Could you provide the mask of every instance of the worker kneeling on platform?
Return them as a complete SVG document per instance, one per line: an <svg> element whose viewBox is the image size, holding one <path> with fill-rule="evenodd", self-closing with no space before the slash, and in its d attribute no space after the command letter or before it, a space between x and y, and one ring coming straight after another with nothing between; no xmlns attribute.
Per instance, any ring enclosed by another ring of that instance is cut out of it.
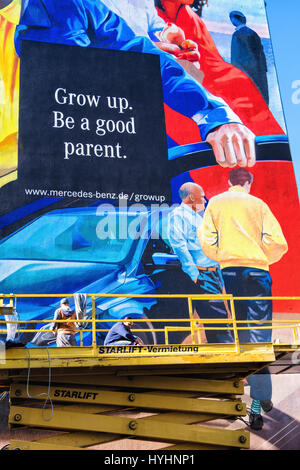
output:
<svg viewBox="0 0 300 470"><path fill-rule="evenodd" d="M144 344L139 337L132 334L131 329L134 323L131 317L127 316L123 321L124 322L119 322L115 323L109 331L105 339L104 344L105 346L118 345L131 345L135 344L142 345Z"/></svg>
<svg viewBox="0 0 300 470"><path fill-rule="evenodd" d="M52 323L52 330L57 333L57 337L56 342L58 347L67 347L76 346L76 338L75 340L76 329L78 326L76 322L69 320L76 320L76 315L75 311L71 309L69 305L69 301L67 298L63 298L60 303L60 307L55 311L54 320L66 320L63 322Z"/></svg>

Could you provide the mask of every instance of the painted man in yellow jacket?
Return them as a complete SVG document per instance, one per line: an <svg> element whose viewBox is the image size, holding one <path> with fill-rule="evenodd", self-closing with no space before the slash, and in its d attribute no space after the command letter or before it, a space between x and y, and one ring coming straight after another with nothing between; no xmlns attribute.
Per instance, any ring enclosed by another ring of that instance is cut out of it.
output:
<svg viewBox="0 0 300 470"><path fill-rule="evenodd" d="M269 265L278 261L288 251L288 246L278 222L265 202L249 194L253 180L253 175L243 167L229 171L229 190L212 198L207 206L202 225L198 232L203 251L207 256L220 264L225 286L226 292L235 296L256 297L268 297L272 295L271 290L272 281L269 272ZM244 300L235 302L236 319L249 322L237 325L243 327L251 327L251 330L239 330L239 338L242 343L255 342L272 342L272 329L254 329L255 324L250 322L255 320L266 321L272 320L272 300ZM261 429L263 424L262 418L260 414L260 401L265 411L269 411L272 390L270 378L266 369L265 374L252 376L249 380L253 400L250 421L254 429ZM269 326L271 323L263 323L259 326Z"/></svg>
<svg viewBox="0 0 300 470"><path fill-rule="evenodd" d="M269 265L279 260L287 252L288 246L278 222L267 205L260 199L249 194L254 176L244 168L238 168L229 171L229 190L210 199L203 219L203 223L198 232L203 251L207 256L220 264L225 285L226 291L236 296L271 296L271 278L269 272ZM236 302L237 318L243 320L272 320L272 301L244 301ZM239 335L242 342L271 342L271 330L258 330L252 329L240 331Z"/></svg>

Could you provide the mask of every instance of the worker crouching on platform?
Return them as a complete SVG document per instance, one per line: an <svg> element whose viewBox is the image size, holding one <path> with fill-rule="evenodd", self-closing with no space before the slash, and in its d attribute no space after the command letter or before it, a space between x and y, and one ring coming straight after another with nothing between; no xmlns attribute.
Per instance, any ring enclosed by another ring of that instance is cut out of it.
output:
<svg viewBox="0 0 300 470"><path fill-rule="evenodd" d="M134 323L131 317L127 316L123 321L124 322L119 322L115 323L109 331L105 339L104 344L105 346L118 345L131 345L136 344L141 345L145 344L136 336L132 334L131 329Z"/></svg>
<svg viewBox="0 0 300 470"><path fill-rule="evenodd" d="M67 347L76 346L76 341L75 337L77 325L76 322L69 320L76 320L76 313L71 309L69 305L69 301L67 298L63 298L60 303L60 307L55 311L54 320L66 320L63 322L53 323L52 328L57 334L57 340L56 338L57 347Z"/></svg>

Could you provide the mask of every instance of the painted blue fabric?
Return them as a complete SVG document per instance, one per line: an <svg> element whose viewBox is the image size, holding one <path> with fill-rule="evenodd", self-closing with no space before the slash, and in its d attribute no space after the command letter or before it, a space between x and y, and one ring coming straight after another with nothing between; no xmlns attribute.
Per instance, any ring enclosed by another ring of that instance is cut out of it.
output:
<svg viewBox="0 0 300 470"><path fill-rule="evenodd" d="M248 383L250 386L250 394L251 398L258 400L262 400L264 401L272 399L272 382L270 372L267 366L258 373L254 374L247 378Z"/></svg>
<svg viewBox="0 0 300 470"><path fill-rule="evenodd" d="M236 297L272 297L271 289L272 281L269 272L259 269L244 267L230 267L222 270L223 279L225 284L226 292ZM272 342L272 329L255 329L255 323L250 322L255 320L266 321L272 321L272 300L235 300L235 307L236 319L243 321L249 320L249 323L236 324L241 327L250 327L253 329L247 330L239 330L238 334L240 342L245 343L252 342ZM250 386L250 394L253 399L264 400L270 400L272 395L272 386L271 377L267 368L264 368L260 373L252 375L247 379ZM271 323L262 323L260 326L266 327Z"/></svg>
<svg viewBox="0 0 300 470"><path fill-rule="evenodd" d="M205 319L213 320L215 319L228 320L228 315L225 306L224 301L215 299L207 300L193 300L193 306L196 310L205 327L212 328L217 328L221 325L212 323L206 324ZM193 283L195 294L200 294L205 295L210 294L223 294L223 282L220 270L216 271L200 271L197 283ZM231 330L213 330L205 329L205 333L208 343L233 343L234 341ZM228 328L232 325L223 322L222 328Z"/></svg>
<svg viewBox="0 0 300 470"><path fill-rule="evenodd" d="M199 239L197 235L197 231L202 224L203 220L202 216L194 211L191 207L186 204L182 203L179 207L175 208L169 215L168 220L168 237L175 253L178 257L181 263L183 271L187 273L193 281L200 276L197 266L206 267L204 268L217 266L216 262L208 258L203 252ZM214 293L221 293L219 288L217 292L211 291Z"/></svg>
<svg viewBox="0 0 300 470"><path fill-rule="evenodd" d="M17 53L20 52L20 39L87 47L94 47L155 54L160 56L164 101L172 109L192 119L198 124L202 140L205 140L206 136L210 131L223 124L231 122L241 122L238 118L222 99L215 97L206 91L200 84L190 77L171 55L162 51L152 44L148 38L136 36L123 19L112 12L101 1L88 0L31 0L27 0L22 12L19 24L16 29L15 41Z"/></svg>
<svg viewBox="0 0 300 470"><path fill-rule="evenodd" d="M271 289L272 281L269 272L267 271L250 267L232 267L222 269L222 273L227 293L237 297L272 297ZM255 321L263 321L270 322L272 319L272 300L249 300L235 300L235 307L236 319L250 322L243 324L238 324L238 327L249 327L249 330L239 330L239 338L241 343L272 342L272 329L255 329ZM263 323L258 326L267 327L271 323Z"/></svg>

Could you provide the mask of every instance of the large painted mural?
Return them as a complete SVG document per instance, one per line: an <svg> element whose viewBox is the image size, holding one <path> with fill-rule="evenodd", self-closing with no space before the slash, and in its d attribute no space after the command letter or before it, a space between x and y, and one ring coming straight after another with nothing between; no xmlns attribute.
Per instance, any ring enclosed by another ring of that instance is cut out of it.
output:
<svg viewBox="0 0 300 470"><path fill-rule="evenodd" d="M97 318L105 321L97 335L98 345L127 344L164 344L164 318L174 318L173 326L182 326L182 318L190 319L186 299L158 299L133 296L144 294L232 294L237 297L297 296L299 283L299 252L297 248L300 232L299 199L279 93L272 47L263 0L96 0L0 0L0 294L41 294L45 296L18 298L18 317L25 322L20 333L5 337L28 346L52 346L90 345L92 340L89 323L83 323L80 333L67 322L84 309L84 319L91 319L92 306L85 294L127 294L121 298L96 297L95 305ZM276 339L268 327L271 321L299 311L299 301L258 299L236 301L234 310L238 320L253 328L239 331L240 342L270 342ZM269 407L272 394L270 372L266 369L249 378L252 415L260 415L261 406ZM224 300L212 299L193 302L194 314L205 326L205 320L223 319L225 326L232 313ZM202 341L212 343L229 343L233 341L232 330L206 328L201 335ZM188 331L169 332L169 343L190 343ZM134 319L144 319L149 328L133 335L129 332ZM66 319L65 326L40 322L52 319ZM31 332L26 320L34 320L37 333ZM256 320L265 322L266 329L254 329ZM116 329L111 320L124 319L123 326ZM253 429L261 430L262 424L252 418Z"/></svg>

